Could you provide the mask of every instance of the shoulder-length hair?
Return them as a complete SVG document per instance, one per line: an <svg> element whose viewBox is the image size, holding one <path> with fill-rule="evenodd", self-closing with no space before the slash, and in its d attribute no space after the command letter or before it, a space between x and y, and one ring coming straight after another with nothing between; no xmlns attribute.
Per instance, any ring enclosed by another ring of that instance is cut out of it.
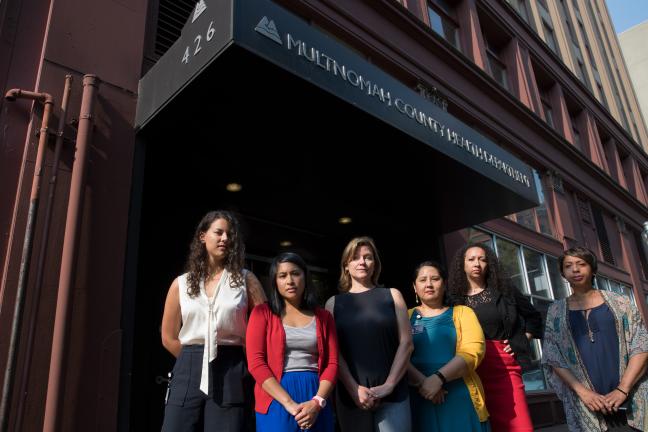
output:
<svg viewBox="0 0 648 432"><path fill-rule="evenodd" d="M371 279L371 281L374 286L378 286L378 281L382 267L378 251L372 238L366 236L354 238L349 242L342 253L341 262L341 270L339 282L339 290L342 292L348 292L350 289L352 284L351 277L348 271L347 266L350 261L352 261L358 249L362 246L368 246L372 251L375 263Z"/></svg>
<svg viewBox="0 0 648 432"><path fill-rule="evenodd" d="M300 268L304 275L305 286L299 309L314 311L318 305L315 294L312 290L310 280L310 275L306 263L298 254L287 252L281 254L274 258L270 266L269 275L271 289L269 295L269 305L271 310L275 315L282 316L285 309L285 299L279 294L276 279L278 271L279 265L283 263L291 263Z"/></svg>
<svg viewBox="0 0 648 432"><path fill-rule="evenodd" d="M436 269L441 277L443 282L444 288L444 293L442 303L445 306L449 306L454 305L448 293L447 273L445 269L441 264L436 261L432 260L427 260L422 262L416 266L412 275L412 281L414 285L415 283L420 271L424 267L432 267Z"/></svg>
<svg viewBox="0 0 648 432"><path fill-rule="evenodd" d="M564 273L563 268L564 261L567 256L577 257L583 260L588 264L589 264L592 270L592 279L591 283L594 284L594 280L598 269L598 262L596 256L590 249L580 246L576 246L564 251L562 255L559 258L558 262L560 274L564 277Z"/></svg>
<svg viewBox="0 0 648 432"><path fill-rule="evenodd" d="M188 274L187 279L187 293L192 298L198 296L200 292L200 282L205 280L208 276L208 268L209 258L205 245L200 238L211 226L213 222L219 219L223 219L227 221L229 226L228 237L228 251L224 264L225 268L231 275L230 287L242 286L244 282L243 274L245 249L240 230L239 222L231 212L220 210L207 212L203 217L196 228L189 248L189 252L185 266L185 270Z"/></svg>
<svg viewBox="0 0 648 432"><path fill-rule="evenodd" d="M465 261L466 252L473 247L480 248L485 252L487 263L485 278L486 286L490 289L494 290L508 296L512 295L512 289L507 277L504 273L494 251L489 247L480 243L469 243L456 252L450 266L448 285L448 294L453 302L460 305L465 304L465 297L468 292L469 285L464 265Z"/></svg>

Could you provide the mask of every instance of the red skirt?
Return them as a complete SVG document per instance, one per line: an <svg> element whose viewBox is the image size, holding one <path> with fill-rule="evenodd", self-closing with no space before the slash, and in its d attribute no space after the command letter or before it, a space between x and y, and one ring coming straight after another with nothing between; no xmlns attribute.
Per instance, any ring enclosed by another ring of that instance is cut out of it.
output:
<svg viewBox="0 0 648 432"><path fill-rule="evenodd" d="M486 404L490 417L490 421L492 432L533 432L533 427L525 395L524 386L521 373L521 367L514 357L504 351L505 344L496 340L486 340L485 356L477 371L484 387Z"/></svg>

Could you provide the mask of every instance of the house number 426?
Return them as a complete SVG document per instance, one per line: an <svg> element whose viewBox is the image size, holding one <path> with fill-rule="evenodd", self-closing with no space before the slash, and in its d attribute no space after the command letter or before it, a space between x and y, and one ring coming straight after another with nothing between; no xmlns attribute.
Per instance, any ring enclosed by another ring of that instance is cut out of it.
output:
<svg viewBox="0 0 648 432"><path fill-rule="evenodd" d="M196 56L200 52L202 48L201 43L204 37L200 34L195 37L193 51L191 46L187 46L182 59L182 63L187 64L189 63L191 57ZM205 37L206 42L210 42L213 38L215 31L213 25L213 21L211 21L207 30Z"/></svg>

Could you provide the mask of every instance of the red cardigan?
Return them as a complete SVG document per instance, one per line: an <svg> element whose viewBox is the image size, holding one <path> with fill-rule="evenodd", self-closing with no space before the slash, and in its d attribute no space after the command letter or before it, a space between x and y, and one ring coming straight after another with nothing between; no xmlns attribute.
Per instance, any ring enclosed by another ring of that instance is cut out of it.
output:
<svg viewBox="0 0 648 432"><path fill-rule="evenodd" d="M255 398L255 410L262 414L266 414L273 399L261 386L265 380L273 376L280 382L283 374L285 347L285 333L282 322L279 316L273 314L268 304L264 303L257 306L253 309L248 323L246 337L246 347L248 366L249 370L256 382L254 390ZM320 381L325 380L335 383L338 369L338 348L337 335L333 318L329 311L316 307L315 311L318 352L318 369Z"/></svg>

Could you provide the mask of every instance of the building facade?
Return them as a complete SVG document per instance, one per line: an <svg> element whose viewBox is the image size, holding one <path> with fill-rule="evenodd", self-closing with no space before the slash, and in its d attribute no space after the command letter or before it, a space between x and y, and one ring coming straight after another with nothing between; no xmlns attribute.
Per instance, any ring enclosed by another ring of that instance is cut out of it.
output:
<svg viewBox="0 0 648 432"><path fill-rule="evenodd" d="M648 81L645 75L645 71L648 66L648 56L641 45L648 34L648 21L643 22L619 34L618 38L637 98L640 109L643 116L644 124L648 124L646 120L646 112L648 112Z"/></svg>
<svg viewBox="0 0 648 432"><path fill-rule="evenodd" d="M0 295L0 363L5 371L17 309L22 310L8 420L9 430L150 430L160 427L166 376L173 359L159 344L159 328L166 290L181 268L193 227L206 210L226 207L240 214L247 236L248 265L263 281L270 258L284 249L299 251L311 265L322 300L334 293L341 249L352 235L375 236L385 264L383 284L400 288L411 305L414 299L408 274L418 262L431 257L447 262L466 240L492 244L514 283L543 312L552 301L570 294L557 269L557 258L564 248L582 243L596 252L600 260L598 287L629 295L645 315L648 267L642 239L643 223L648 220L648 136L603 0L351 0L249 0L56 1L9 0L0 2L0 81L5 91L15 88L52 94L54 102L53 116L43 128L44 103L1 100L0 217L3 268ZM524 374L534 423L539 427L563 423L562 408L537 368ZM25 244L35 172L42 178L30 249ZM73 77L67 115L61 109L66 74ZM68 196L81 196L78 217L70 209ZM100 83L82 85L84 74L96 74ZM79 152L90 123L88 154ZM534 342L536 366L542 354L541 341ZM93 105L87 103L88 87L96 88ZM39 141L44 132L48 137L39 160ZM23 284L24 309L16 307ZM57 137L63 148L57 157Z"/></svg>

